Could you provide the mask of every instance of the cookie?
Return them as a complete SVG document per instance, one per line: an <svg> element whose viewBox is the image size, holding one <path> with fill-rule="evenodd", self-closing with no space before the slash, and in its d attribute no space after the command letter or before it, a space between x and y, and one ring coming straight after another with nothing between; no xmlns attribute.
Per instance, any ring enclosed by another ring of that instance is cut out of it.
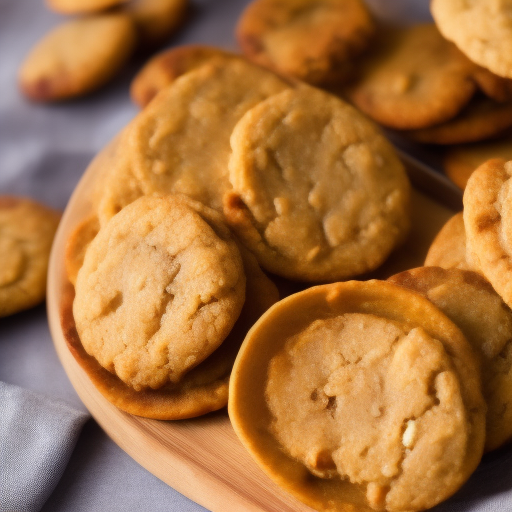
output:
<svg viewBox="0 0 512 512"><path fill-rule="evenodd" d="M129 16L122 14L105 14L75 19L60 25L44 37L31 51L24 61L19 72L19 85L24 95L35 101L56 101L81 96L96 90L112 78L125 63L131 54L136 40L135 28Z"/></svg>
<svg viewBox="0 0 512 512"><path fill-rule="evenodd" d="M272 73L242 60L236 59L207 64L182 76L158 95L137 117L127 135L129 156L134 175L144 193L181 193L220 211L222 207L222 197L229 188L228 163L230 153L229 138L236 123L246 111L264 99L289 87L289 85Z"/></svg>
<svg viewBox="0 0 512 512"><path fill-rule="evenodd" d="M233 190L225 196L224 213L227 221L239 238L256 256L261 266L268 271L290 279L304 281L323 281L341 279L364 273L379 266L395 246L404 238L409 226L409 183L403 167L393 149L377 128L350 105L327 93L305 85L299 88L288 90L269 98L246 113L236 126L231 137L232 155L229 162L230 178Z"/></svg>
<svg viewBox="0 0 512 512"><path fill-rule="evenodd" d="M110 371L135 390L161 387L170 382L179 382L183 375L209 356L226 338L238 317L245 298L245 277L239 250L218 214L209 209L200 213L190 206L186 198L145 196L130 204L104 226L88 247L83 264L76 279L73 313L79 337L87 353L95 357L101 366Z"/></svg>
<svg viewBox="0 0 512 512"><path fill-rule="evenodd" d="M254 0L243 12L236 29L236 36L243 53L252 61L286 75L314 84L337 83L350 75L353 61L368 45L374 32L374 22L368 10L361 0L296 0L292 2L284 2L280 0Z"/></svg>
<svg viewBox="0 0 512 512"><path fill-rule="evenodd" d="M46 0L46 5L51 9L62 14L75 14L92 13L110 8L119 5L125 4L129 0Z"/></svg>
<svg viewBox="0 0 512 512"><path fill-rule="evenodd" d="M77 274L83 264L86 250L89 245L97 234L100 228L99 220L96 214L91 214L79 223L71 233L67 241L65 251L64 260L67 276L70 282L74 285L76 281Z"/></svg>
<svg viewBox="0 0 512 512"><path fill-rule="evenodd" d="M512 28L509 2L465 2L461 0L432 0L430 8L435 21L444 37L452 41L473 61L500 76L512 78Z"/></svg>
<svg viewBox="0 0 512 512"><path fill-rule="evenodd" d="M512 438L512 312L486 280L475 272L453 268L447 270L436 267L423 267L404 272L388 278L390 282L406 287L420 293L435 305L458 326L479 355L482 363L482 384L483 394L487 404L485 452L491 451L500 447Z"/></svg>
<svg viewBox="0 0 512 512"><path fill-rule="evenodd" d="M185 374L178 383L170 382L158 389L147 389L136 391L100 365L95 358L87 354L81 343L72 314L72 304L75 290L69 285L65 290L61 311L62 326L67 345L78 362L86 372L97 389L112 403L126 412L145 417L164 420L182 419L199 416L226 406L228 398L228 384L232 366L241 344L247 332L259 317L279 299L276 286L260 269L254 257L242 248L241 252L246 278L246 298L240 314L230 333L218 348L202 362Z"/></svg>
<svg viewBox="0 0 512 512"><path fill-rule="evenodd" d="M463 196L464 208L463 214L466 237L467 258L471 265L485 276L508 306L512 308L512 233L511 229L512 213L509 206L512 202L511 189L512 163L501 159L491 159L486 162L476 169L469 179Z"/></svg>
<svg viewBox="0 0 512 512"><path fill-rule="evenodd" d="M52 242L61 216L55 211L27 198L4 196L0 196L0 317L4 317L37 305L45 299L48 263Z"/></svg>
<svg viewBox="0 0 512 512"><path fill-rule="evenodd" d="M402 133L418 142L431 144L448 145L482 141L499 135L505 130L512 126L512 102L500 103L484 97L476 97L454 118L438 125Z"/></svg>
<svg viewBox="0 0 512 512"><path fill-rule="evenodd" d="M445 40L433 24L422 24L404 28L383 28L372 52L361 62L358 77L347 89L346 94L355 105L374 120L386 126L397 129L413 129L426 127L446 121L452 118L466 106L476 91L476 85L472 77L474 66L453 44Z"/></svg>
<svg viewBox="0 0 512 512"><path fill-rule="evenodd" d="M492 158L502 158L505 160L512 160L512 138L510 134L508 136L493 140L470 144L454 146L448 148L443 156L442 163L445 173L449 178L453 182L462 189L465 188L467 181L474 170L486 161Z"/></svg>
<svg viewBox="0 0 512 512"><path fill-rule="evenodd" d="M136 27L138 35L138 43L148 48L158 46L164 43L184 22L189 4L189 0L131 0L124 8L124 12L130 15Z"/></svg>
<svg viewBox="0 0 512 512"><path fill-rule="evenodd" d="M239 58L234 54L213 47L196 45L188 45L169 49L151 58L143 68L138 73L133 80L130 87L130 95L133 102L141 107L145 107L159 91L163 89L172 83L180 76L204 64L214 58L222 57L227 58Z"/></svg>
<svg viewBox="0 0 512 512"><path fill-rule="evenodd" d="M454 268L466 270L471 270L471 267L466 258L466 237L462 211L449 219L439 232L429 248L424 265L441 267L445 269L449 269Z"/></svg>
<svg viewBox="0 0 512 512"><path fill-rule="evenodd" d="M232 372L228 409L235 432L258 463L279 484L317 511L416 511L432 507L455 492L476 468L482 454L485 434L485 405L481 394L478 361L468 342L452 321L421 295L392 284L379 281L358 282L354 281L310 288L277 303L257 322L244 341Z"/></svg>

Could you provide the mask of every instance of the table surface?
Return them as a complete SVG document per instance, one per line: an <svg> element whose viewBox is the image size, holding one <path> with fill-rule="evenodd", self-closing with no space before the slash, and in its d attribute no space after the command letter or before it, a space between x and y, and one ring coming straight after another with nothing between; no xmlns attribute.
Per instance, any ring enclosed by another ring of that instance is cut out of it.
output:
<svg viewBox="0 0 512 512"><path fill-rule="evenodd" d="M86 98L54 105L38 105L27 102L18 92L16 78L18 66L33 44L51 28L65 18L46 9L42 0L0 0L0 194L12 193L29 196L63 210L71 193L90 160L139 110L129 100L129 82L144 61L134 62L104 89ZM111 441L94 421L86 423L64 476L42 510L54 512L65 511L133 511L137 510L197 512L205 509L192 502L142 468ZM56 355L48 328L45 304L31 310L0 320L0 380L60 399L79 409L85 409L70 383ZM186 43L214 44L229 49L236 49L232 28L248 0L194 0L193 14L187 25L167 43L168 47ZM391 18L428 19L428 0L411 1L369 0L380 14ZM497 510L479 506L477 499L470 507L455 500L449 512ZM510 490L496 489L497 495ZM510 504L509 491L504 501Z"/></svg>

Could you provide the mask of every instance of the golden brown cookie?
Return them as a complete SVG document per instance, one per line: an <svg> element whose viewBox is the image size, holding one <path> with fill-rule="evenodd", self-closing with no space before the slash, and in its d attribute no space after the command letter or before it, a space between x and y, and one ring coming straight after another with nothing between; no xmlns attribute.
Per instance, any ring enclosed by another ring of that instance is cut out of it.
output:
<svg viewBox="0 0 512 512"><path fill-rule="evenodd" d="M472 271L456 269L444 269L437 267L420 267L393 276L388 280L395 284L406 287L420 293L428 299L444 313L458 326L479 355L482 363L482 384L483 394L487 404L485 452L497 449L512 438L512 311L502 300L485 278Z"/></svg>
<svg viewBox="0 0 512 512"><path fill-rule="evenodd" d="M476 86L472 76L474 65L451 43L444 39L432 23L404 28L384 28L373 50L360 64L359 76L346 92L355 105L372 118L383 125L397 129L410 129L427 127L453 118L469 101L475 92Z"/></svg>
<svg viewBox="0 0 512 512"><path fill-rule="evenodd" d="M460 145L447 148L442 161L444 170L447 176L457 185L462 189L465 188L467 181L474 170L486 161L492 158L502 158L505 160L512 160L512 136L510 135L493 140L471 144Z"/></svg>
<svg viewBox="0 0 512 512"><path fill-rule="evenodd" d="M124 12L128 13L132 18L135 24L138 35L138 42L147 47L153 47L158 46L165 42L184 22L189 4L189 0L132 0L124 7Z"/></svg>
<svg viewBox="0 0 512 512"><path fill-rule="evenodd" d="M37 101L55 101L84 95L100 87L114 76L127 60L131 54L135 44L136 32L130 17L124 14L104 14L71 20L57 27L40 41L32 50L23 62L19 72L19 84L22 91L28 98Z"/></svg>
<svg viewBox="0 0 512 512"><path fill-rule="evenodd" d="M164 197L141 197L125 208L102 228L87 249L83 265L77 276L73 312L79 336L86 351L97 359L100 364L134 389L159 388L170 382L179 382L183 375L201 362L223 342L237 319L245 299L245 280L240 253L219 214L209 209L197 212L186 198L172 196Z"/></svg>
<svg viewBox="0 0 512 512"><path fill-rule="evenodd" d="M98 390L112 403L123 410L132 414L151 418L168 420L195 417L222 408L227 404L229 375L238 350L248 330L265 311L279 299L277 288L262 272L253 256L242 248L241 252L246 278L246 298L239 317L230 333L218 348L200 364L185 374L178 383L168 383L158 389L148 389L136 391L100 365L95 358L87 354L80 341L72 313L72 303L74 296L74 289L70 286L66 289L61 309L62 324L67 344L73 355L86 372Z"/></svg>
<svg viewBox="0 0 512 512"><path fill-rule="evenodd" d="M501 159L491 159L486 162L476 169L468 180L463 199L464 205L464 222L466 237L467 258L471 265L485 276L507 305L512 308L512 187L512 162Z"/></svg>
<svg viewBox="0 0 512 512"><path fill-rule="evenodd" d="M0 318L34 306L43 301L45 296L48 263L52 241L61 216L55 211L27 198L4 196L0 196Z"/></svg>
<svg viewBox="0 0 512 512"><path fill-rule="evenodd" d="M172 83L180 76L204 64L214 58L224 57L225 58L240 58L234 54L213 47L196 45L188 45L169 49L151 58L139 72L132 81L130 88L130 94L132 101L141 107L145 107L153 98L158 92Z"/></svg>
<svg viewBox="0 0 512 512"><path fill-rule="evenodd" d="M468 2L463 0L432 0L430 8L436 23L444 37L452 41L473 61L499 75L505 77L512 78L512 27L510 10L511 4L509 0Z"/></svg>
<svg viewBox="0 0 512 512"><path fill-rule="evenodd" d="M255 254L264 269L286 278L303 281L322 281L342 279L369 271L380 265L394 247L404 238L409 226L409 183L403 167L393 149L376 127L350 105L327 93L305 85L299 88L287 90L264 101L246 113L236 126L231 137L232 155L229 162L230 176L233 191L227 194L224 206L226 220L243 243Z"/></svg>
<svg viewBox="0 0 512 512"><path fill-rule="evenodd" d="M239 438L262 468L279 484L318 511L414 511L432 507L455 492L476 468L482 453L485 434L485 405L481 394L478 361L468 342L453 322L421 295L392 284L378 281L358 282L354 281L310 288L277 303L257 322L244 341L232 372L228 407L231 421Z"/></svg>
<svg viewBox="0 0 512 512"><path fill-rule="evenodd" d="M361 0L297 0L286 2L279 0L254 0L243 13L236 28L236 36L244 54L255 62L285 75L294 77L313 84L337 83L350 75L353 61L368 45L374 32L374 22L368 10Z"/></svg>
<svg viewBox="0 0 512 512"><path fill-rule="evenodd" d="M104 10L112 7L126 3L129 0L46 0L46 4L50 9L63 14L72 14L91 13Z"/></svg>
<svg viewBox="0 0 512 512"><path fill-rule="evenodd" d="M466 238L463 219L463 213L459 212L449 219L439 232L429 248L425 261L425 266L437 266L446 269L455 268L467 270L471 269L466 257Z"/></svg>
<svg viewBox="0 0 512 512"><path fill-rule="evenodd" d="M135 177L144 193L181 193L216 209L222 209L222 196L230 188L228 176L228 161L230 153L229 138L236 123L245 112L264 99L289 87L287 83L268 71L239 59L229 59L205 65L182 76L158 95L137 117L127 135L130 162Z"/></svg>
<svg viewBox="0 0 512 512"><path fill-rule="evenodd" d="M484 97L476 97L455 117L441 124L421 129L408 131L403 133L418 142L432 144L446 145L467 143L480 141L500 135L503 131L512 126L512 102L500 103Z"/></svg>
<svg viewBox="0 0 512 512"><path fill-rule="evenodd" d="M89 245L97 234L100 228L99 220L96 214L92 214L78 224L69 237L66 244L64 259L67 276L70 282L74 285L76 281L77 274L83 264L86 250Z"/></svg>

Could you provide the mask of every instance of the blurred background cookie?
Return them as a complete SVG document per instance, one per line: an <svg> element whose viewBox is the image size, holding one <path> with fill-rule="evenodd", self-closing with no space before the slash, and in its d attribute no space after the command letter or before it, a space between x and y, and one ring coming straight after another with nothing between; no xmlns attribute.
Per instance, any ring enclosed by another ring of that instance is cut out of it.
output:
<svg viewBox="0 0 512 512"><path fill-rule="evenodd" d="M180 76L194 69L215 58L240 58L239 56L215 47L196 45L188 45L172 48L160 53L151 58L137 74L131 82L130 91L130 95L133 102L141 107L145 107L158 92L173 82Z"/></svg>
<svg viewBox="0 0 512 512"><path fill-rule="evenodd" d="M501 158L507 161L512 159L512 133L500 138L471 144L457 145L447 148L442 160L443 168L447 176L457 185L462 189L465 188L467 181L474 170L486 161L493 158Z"/></svg>
<svg viewBox="0 0 512 512"><path fill-rule="evenodd" d="M53 10L63 14L74 14L91 13L104 10L112 7L126 3L129 0L45 0L48 7Z"/></svg>
<svg viewBox="0 0 512 512"><path fill-rule="evenodd" d="M445 37L455 43L470 59L500 76L512 78L512 16L510 10L511 5L508 0L495 2L493 1L463 2L459 0L431 0L431 11L437 25Z"/></svg>
<svg viewBox="0 0 512 512"><path fill-rule="evenodd" d="M491 451L500 447L512 438L512 312L488 282L477 273L453 268L448 270L437 267L421 267L392 276L388 281L421 293L442 311L458 326L477 352L482 362L482 383L484 397L487 403L486 436L485 451Z"/></svg>
<svg viewBox="0 0 512 512"><path fill-rule="evenodd" d="M102 14L73 20L60 25L42 39L31 51L24 61L19 72L19 85L24 94L29 98L36 101L56 101L80 96L93 91L101 86L115 75L131 55L136 43L136 31L130 17L123 14Z"/></svg>
<svg viewBox="0 0 512 512"><path fill-rule="evenodd" d="M229 162L230 180L233 190L225 196L224 213L227 221L242 241L255 254L263 268L280 276L301 281L322 281L342 279L367 272L378 267L397 244L404 239L409 227L409 183L403 167L393 149L374 125L347 103L325 92L304 85L272 96L247 112L235 127L231 136L232 155Z"/></svg>
<svg viewBox="0 0 512 512"><path fill-rule="evenodd" d="M53 238L60 220L60 214L55 211L27 198L4 196L0 196L0 318L34 306L43 301L45 296L48 262Z"/></svg>
<svg viewBox="0 0 512 512"><path fill-rule="evenodd" d="M245 10L240 17L236 30L236 36L243 53L251 60L285 75L294 77L313 84L322 84L344 80L351 74L352 61L367 47L374 32L374 21L362 0L297 0L286 2L278 0L254 0Z"/></svg>

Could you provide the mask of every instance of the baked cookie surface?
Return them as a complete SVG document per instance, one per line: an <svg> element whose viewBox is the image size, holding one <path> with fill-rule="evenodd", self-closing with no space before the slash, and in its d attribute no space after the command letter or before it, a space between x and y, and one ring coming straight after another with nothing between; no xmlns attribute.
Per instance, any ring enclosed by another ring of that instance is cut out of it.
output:
<svg viewBox="0 0 512 512"><path fill-rule="evenodd" d="M236 126L231 137L232 154L229 163L232 191L225 196L224 213L227 221L240 239L257 257L264 269L287 278L308 281L336 280L363 273L377 267L405 235L409 225L409 183L402 166L393 149L376 127L352 107L342 100L306 85L277 94L248 111Z"/></svg>
<svg viewBox="0 0 512 512"><path fill-rule="evenodd" d="M55 211L27 198L4 196L0 196L0 318L34 306L43 301L45 296L48 262L53 238L60 220L60 215Z"/></svg>
<svg viewBox="0 0 512 512"><path fill-rule="evenodd" d="M75 19L60 25L44 37L31 51L24 61L19 72L19 84L22 91L28 98L37 101L55 101L84 95L98 88L113 77L130 56L135 44L136 35L134 26L129 16L122 14L105 14Z"/></svg>
<svg viewBox="0 0 512 512"><path fill-rule="evenodd" d="M63 14L73 14L90 13L103 10L122 4L126 3L130 0L45 0L48 7L53 10Z"/></svg>
<svg viewBox="0 0 512 512"><path fill-rule="evenodd" d="M432 0L430 7L432 14L439 29L446 38L454 42L470 59L500 76L512 78L512 16L510 12L512 5L511 0L494 0L475 2L468 2L464 0Z"/></svg>
<svg viewBox="0 0 512 512"><path fill-rule="evenodd" d="M468 263L466 255L466 237L463 218L463 213L459 212L449 219L439 232L429 248L425 261L425 266L438 266L446 269L455 268L466 270L471 270L470 264Z"/></svg>
<svg viewBox="0 0 512 512"><path fill-rule="evenodd" d="M368 44L374 32L374 22L363 2L359 0L296 0L285 2L278 0L255 0L244 11L237 25L236 35L243 52L248 58L261 65L268 67L288 76L292 76L313 84L336 82L347 78L351 71L352 61Z"/></svg>
<svg viewBox="0 0 512 512"><path fill-rule="evenodd" d="M279 302L258 321L245 340L234 367L230 385L229 414L237 435L263 469L282 486L313 508L324 511L419 510L433 506L456 491L474 470L481 456L485 433L485 406L481 395L476 357L460 331L443 313L420 295L388 283L370 281L339 283L311 288Z"/></svg>
<svg viewBox="0 0 512 512"><path fill-rule="evenodd" d="M383 28L373 51L359 63L359 77L347 88L347 94L354 104L373 119L386 126L397 129L408 129L421 128L446 121L454 117L469 101L476 91L476 85L472 77L475 66L451 43L445 40L433 24L422 24L404 28Z"/></svg>
<svg viewBox="0 0 512 512"><path fill-rule="evenodd" d="M145 107L158 92L173 82L180 76L193 69L197 68L214 58L239 58L239 56L214 47L195 45L187 45L170 49L158 54L150 59L133 79L130 88L130 94L133 102L141 107Z"/></svg>
<svg viewBox="0 0 512 512"><path fill-rule="evenodd" d="M100 364L134 389L159 388L170 382L178 382L186 372L196 366L216 349L228 335L239 315L245 299L245 280L240 253L219 215L209 209L199 212L189 205L189 199L175 196L161 197L141 197L125 208L102 228L87 250L83 265L77 276L73 312L79 336L86 351L97 359Z"/></svg>
<svg viewBox="0 0 512 512"><path fill-rule="evenodd" d="M138 179L143 193L182 193L215 209L222 209L222 197L230 187L228 175L228 162L230 153L229 138L236 123L250 108L270 96L288 88L288 84L272 73L240 59L207 64L182 76L160 94L134 121L127 137L134 176Z"/></svg>
<svg viewBox="0 0 512 512"><path fill-rule="evenodd" d="M479 355L482 363L482 380L483 394L487 403L485 452L497 449L512 438L512 311L505 304L486 279L472 271L456 269L442 269L438 267L421 267L392 276L389 281L421 293L442 311L458 326Z"/></svg>
<svg viewBox="0 0 512 512"><path fill-rule="evenodd" d="M464 223L466 234L467 261L486 277L508 306L512 306L512 213L510 207L512 203L512 163L501 159L491 159L486 162L476 169L468 180L463 198L464 206Z"/></svg>

